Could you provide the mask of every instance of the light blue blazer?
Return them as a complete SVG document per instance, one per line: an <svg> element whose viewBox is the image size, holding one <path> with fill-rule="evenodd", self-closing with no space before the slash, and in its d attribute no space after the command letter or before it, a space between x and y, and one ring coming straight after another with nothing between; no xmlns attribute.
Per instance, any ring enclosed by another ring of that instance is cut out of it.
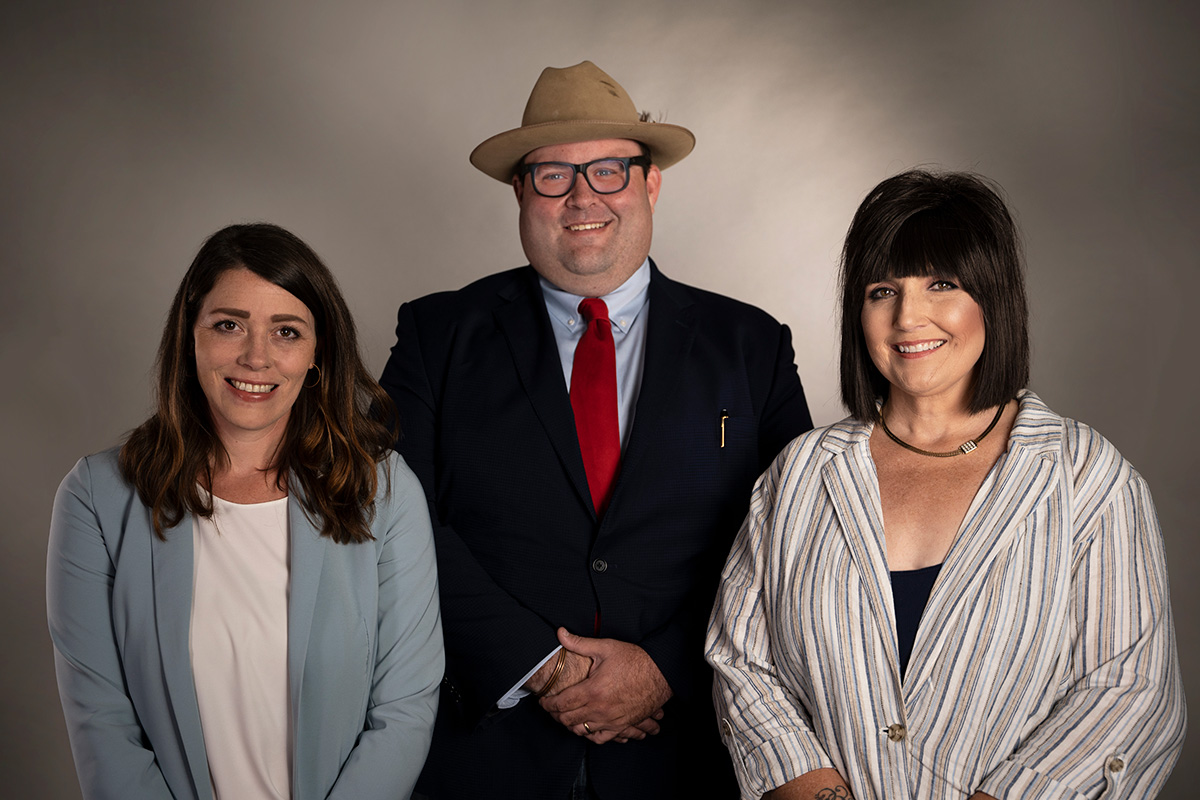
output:
<svg viewBox="0 0 1200 800"><path fill-rule="evenodd" d="M189 655L189 630L193 576L193 520L189 514L161 540L153 535L149 511L119 474L116 449L82 459L62 482L56 496L50 532L47 573L48 612L59 690L84 798L190 798L212 800L213 795ZM444 662L434 556L427 505L419 483L398 455L389 458L392 492L378 503L370 543L343 545L321 536L304 514L293 486L289 503L290 577L288 608L288 678L294 743L292 798L409 798L428 751Z"/></svg>

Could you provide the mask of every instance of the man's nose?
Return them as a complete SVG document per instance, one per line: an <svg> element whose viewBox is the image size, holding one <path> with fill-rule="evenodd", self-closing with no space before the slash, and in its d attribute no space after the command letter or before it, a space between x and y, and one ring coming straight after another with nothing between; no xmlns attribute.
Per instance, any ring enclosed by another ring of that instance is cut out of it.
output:
<svg viewBox="0 0 1200 800"><path fill-rule="evenodd" d="M571 205L580 206L586 206L596 201L597 194L592 188L587 179L586 174L582 172L578 172L575 177L574 185L567 196L567 203Z"/></svg>

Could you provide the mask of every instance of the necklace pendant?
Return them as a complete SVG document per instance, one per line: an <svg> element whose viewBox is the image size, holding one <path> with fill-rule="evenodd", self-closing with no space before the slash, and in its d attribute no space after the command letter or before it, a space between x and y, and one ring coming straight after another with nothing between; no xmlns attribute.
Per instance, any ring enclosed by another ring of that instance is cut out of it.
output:
<svg viewBox="0 0 1200 800"><path fill-rule="evenodd" d="M961 453L966 454L971 452L977 448L977 445L975 441L971 440L964 443L960 445L959 449Z"/></svg>

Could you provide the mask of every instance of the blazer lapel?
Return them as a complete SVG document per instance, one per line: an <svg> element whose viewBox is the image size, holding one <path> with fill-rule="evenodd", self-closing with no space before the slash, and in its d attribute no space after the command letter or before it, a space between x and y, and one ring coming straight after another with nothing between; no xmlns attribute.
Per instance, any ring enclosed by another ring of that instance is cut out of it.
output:
<svg viewBox="0 0 1200 800"><path fill-rule="evenodd" d="M860 573L860 579L870 609L896 675L899 681L899 661L895 635L888 635L895 630L882 515L874 464L869 455L868 439L871 426L866 426L861 435L853 437L849 446L837 453L822 469L822 481L835 512L853 560Z"/></svg>
<svg viewBox="0 0 1200 800"><path fill-rule="evenodd" d="M636 475L638 467L648 449L654 446L655 433L672 425L672 396L679 391L679 375L693 345L696 331L696 322L691 301L668 279L662 275L651 260L651 275L646 312L648 325L640 391L636 402L633 423L605 521L614 518L613 508L619 504L623 486L639 483L629 475Z"/></svg>
<svg viewBox="0 0 1200 800"><path fill-rule="evenodd" d="M1040 402L1027 404L1022 394L1022 406L1010 436L1010 447L982 484L966 515L931 594L916 637L906 683L916 687L921 672L932 667L964 610L960 598L975 595L975 584L985 579L994 562L1014 546L1025 529L1021 523L1057 487L1061 424L1046 425Z"/></svg>
<svg viewBox="0 0 1200 800"><path fill-rule="evenodd" d="M194 684L189 645L194 563L193 518L186 513L179 525L165 532L165 541L150 533L153 570L155 614L164 677L179 735L197 796L203 799L212 797L207 758Z"/></svg>
<svg viewBox="0 0 1200 800"><path fill-rule="evenodd" d="M291 549L289 556L288 623L288 676L293 728L297 736L302 729L300 701L305 662L328 537L322 537L304 512L299 499L299 489L293 485L290 492L288 510L289 541Z"/></svg>
<svg viewBox="0 0 1200 800"><path fill-rule="evenodd" d="M495 321L506 339L515 370L538 417L581 501L588 509L593 507L578 441L569 395L564 382L559 356L543 298L531 268L526 274L529 280L515 283L500 295L508 302L494 311Z"/></svg>

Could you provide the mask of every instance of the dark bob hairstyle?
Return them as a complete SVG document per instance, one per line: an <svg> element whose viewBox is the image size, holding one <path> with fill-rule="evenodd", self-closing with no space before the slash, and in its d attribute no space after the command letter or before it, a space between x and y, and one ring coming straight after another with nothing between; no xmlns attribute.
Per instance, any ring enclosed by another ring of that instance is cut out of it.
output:
<svg viewBox="0 0 1200 800"><path fill-rule="evenodd" d="M997 188L979 176L965 173L933 173L914 169L883 181L868 194L857 210L848 231L841 261L841 344L840 375L842 399L850 414L864 423L877 419L877 401L888 396L889 384L874 365L865 342L861 317L868 285L891 278L938 276L953 280L967 292L981 308L987 337L972 382L969 410L975 414L1006 402L1028 383L1030 358L1027 303L1017 229Z"/></svg>
<svg viewBox="0 0 1200 800"><path fill-rule="evenodd" d="M299 486L305 511L326 536L341 544L372 539L369 527L379 486L376 465L385 459L395 437L396 426L392 403L361 362L353 319L332 274L313 251L297 237L278 226L262 223L229 226L213 234L202 246L180 284L170 310L158 349L156 413L131 433L119 456L122 472L151 512L154 531L160 537L181 521L185 512L207 517L212 515L212 502L196 485L212 486L212 475L227 462L226 450L215 432L207 400L196 375L194 329L204 298L226 271L243 268L296 296L314 316L316 339L315 363L290 412L286 431L273 460L280 488Z"/></svg>

